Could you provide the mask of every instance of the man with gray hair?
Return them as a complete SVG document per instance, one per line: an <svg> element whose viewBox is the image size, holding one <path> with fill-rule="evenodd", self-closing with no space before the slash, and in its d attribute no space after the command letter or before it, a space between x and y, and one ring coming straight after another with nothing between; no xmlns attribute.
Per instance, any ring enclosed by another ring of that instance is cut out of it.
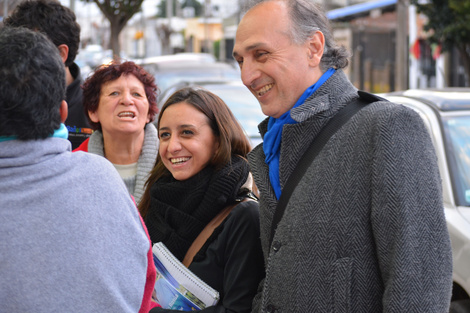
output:
<svg viewBox="0 0 470 313"><path fill-rule="evenodd" d="M452 253L443 209L441 184L436 157L430 137L420 117L412 110L357 90L342 71L348 64L348 52L335 44L327 17L318 5L309 0L266 0L253 2L238 26L233 54L240 67L242 81L258 100L267 119L258 125L264 141L249 154L250 167L260 194L261 241L265 258L266 276L254 301L254 312L448 312L452 285Z"/></svg>
<svg viewBox="0 0 470 313"><path fill-rule="evenodd" d="M72 153L67 139L68 131L63 123L67 116L65 68L57 48L44 34L21 27L5 27L0 30L0 249L0 312L148 312L152 305L151 296L156 275L149 239L136 207L119 175L112 165L105 158L82 152Z"/></svg>

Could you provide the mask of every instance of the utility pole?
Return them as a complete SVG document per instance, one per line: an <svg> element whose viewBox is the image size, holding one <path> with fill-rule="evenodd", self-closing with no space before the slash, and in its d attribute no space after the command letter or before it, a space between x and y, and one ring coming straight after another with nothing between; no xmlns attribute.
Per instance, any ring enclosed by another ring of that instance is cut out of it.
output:
<svg viewBox="0 0 470 313"><path fill-rule="evenodd" d="M245 5L245 4L243 0L237 0L238 5L237 16L236 14L237 20L237 26L241 20L242 17L245 12L244 13Z"/></svg>
<svg viewBox="0 0 470 313"><path fill-rule="evenodd" d="M170 29L171 27L171 20L174 14L173 13L173 0L167 0L166 3L166 13L169 23Z"/></svg>
<svg viewBox="0 0 470 313"><path fill-rule="evenodd" d="M204 44L205 52L208 53L212 53L212 50L210 36L210 24L209 26L210 19L211 15L212 17L211 6L211 1L209 0L205 0L204 13L204 38L205 36Z"/></svg>
<svg viewBox="0 0 470 313"><path fill-rule="evenodd" d="M417 32L417 23L416 12L417 10L415 5L410 5L408 10L409 18L409 47L411 47L415 44L418 37ZM409 60L410 64L409 69L409 88L414 89L419 88L419 78L420 74L419 65L419 61L410 55Z"/></svg>
<svg viewBox="0 0 470 313"><path fill-rule="evenodd" d="M8 15L8 0L4 0L3 7L3 15L2 19L5 20L5 19Z"/></svg>
<svg viewBox="0 0 470 313"><path fill-rule="evenodd" d="M408 33L408 14L409 0L398 0L396 6L397 17L396 40L396 51L395 74L395 90L403 90L408 88L408 41L407 37Z"/></svg>
<svg viewBox="0 0 470 313"><path fill-rule="evenodd" d="M168 45L166 48L167 52L163 54L172 54L171 43L171 38L172 28L173 10L173 0L167 0L166 3L166 11L168 22L168 33L169 31L168 38Z"/></svg>

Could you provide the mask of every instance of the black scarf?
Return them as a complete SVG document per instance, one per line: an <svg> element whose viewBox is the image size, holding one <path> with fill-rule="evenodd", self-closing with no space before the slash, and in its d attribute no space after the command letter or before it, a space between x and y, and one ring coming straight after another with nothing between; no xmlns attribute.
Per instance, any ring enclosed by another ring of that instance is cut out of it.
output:
<svg viewBox="0 0 470 313"><path fill-rule="evenodd" d="M163 242L178 259L182 260L190 246L203 229L216 215L228 205L234 202L237 195L248 176L249 170L248 163L240 157L232 157L231 164L228 164L217 172L212 166L208 166L192 177L184 181L177 181L170 175L159 179L151 188L150 192L151 196L149 210L146 216L145 221L152 243Z"/></svg>

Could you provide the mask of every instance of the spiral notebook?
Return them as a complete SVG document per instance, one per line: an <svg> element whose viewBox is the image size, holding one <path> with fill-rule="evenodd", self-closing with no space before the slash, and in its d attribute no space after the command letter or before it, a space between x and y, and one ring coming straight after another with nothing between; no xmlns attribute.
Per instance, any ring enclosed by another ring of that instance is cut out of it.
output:
<svg viewBox="0 0 470 313"><path fill-rule="evenodd" d="M154 295L155 299L163 308L176 310L187 311L201 310L207 307L215 305L219 299L219 293L199 278L180 262L168 249L163 243L159 242L154 244L152 248L154 260L157 272L157 277L154 289L155 291Z"/></svg>

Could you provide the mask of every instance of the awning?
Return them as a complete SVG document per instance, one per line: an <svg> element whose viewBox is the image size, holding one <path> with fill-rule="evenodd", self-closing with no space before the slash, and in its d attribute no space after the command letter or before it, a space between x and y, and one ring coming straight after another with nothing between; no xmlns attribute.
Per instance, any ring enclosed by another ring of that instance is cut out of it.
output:
<svg viewBox="0 0 470 313"><path fill-rule="evenodd" d="M396 0L376 0L349 6L333 10L327 12L327 17L331 20L349 20L354 18L368 15L370 11L377 9L383 9L381 10L389 9L393 9L398 1Z"/></svg>

